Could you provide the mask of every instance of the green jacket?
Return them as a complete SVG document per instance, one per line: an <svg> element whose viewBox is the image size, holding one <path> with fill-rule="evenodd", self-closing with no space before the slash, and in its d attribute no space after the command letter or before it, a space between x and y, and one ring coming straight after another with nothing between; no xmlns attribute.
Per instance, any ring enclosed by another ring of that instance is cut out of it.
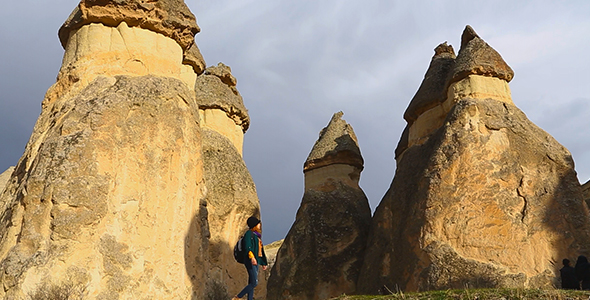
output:
<svg viewBox="0 0 590 300"><path fill-rule="evenodd" d="M244 235L243 239L245 246L245 256L246 256L244 261L250 261L248 254L250 251L253 253L257 260L258 265L262 265L264 266L268 265L267 259L263 246L262 251L262 257L258 257L259 249L259 238L249 229Z"/></svg>

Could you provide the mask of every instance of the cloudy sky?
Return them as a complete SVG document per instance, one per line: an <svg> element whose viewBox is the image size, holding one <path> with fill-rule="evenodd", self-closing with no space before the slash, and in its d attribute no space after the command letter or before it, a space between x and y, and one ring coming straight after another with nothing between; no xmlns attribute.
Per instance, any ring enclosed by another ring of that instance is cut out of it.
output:
<svg viewBox="0 0 590 300"><path fill-rule="evenodd" d="M245 137L244 157L256 184L261 202L266 241L282 239L292 224L303 193L303 164L321 129L327 124L333 113L341 110L357 134L366 164L360 182L374 210L390 185L395 169L393 152L405 124L402 114L420 84L436 45L447 40L458 51L461 33L466 24L472 25L482 38L498 51L516 73L511 85L514 103L534 122L552 135L570 150L576 163L579 180L583 183L590 179L590 36L590 1L434 1L242 0L186 0L203 31L195 38L209 66L222 62L231 66L252 120L251 126ZM34 126L45 91L54 82L64 54L57 37L57 30L79 1L75 0L20 0L3 2L0 17L0 172L17 163Z"/></svg>

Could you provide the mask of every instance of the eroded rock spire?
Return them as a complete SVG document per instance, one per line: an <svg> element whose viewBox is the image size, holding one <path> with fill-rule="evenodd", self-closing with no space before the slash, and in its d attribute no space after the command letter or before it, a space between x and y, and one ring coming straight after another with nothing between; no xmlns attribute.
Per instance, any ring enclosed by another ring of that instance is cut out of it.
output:
<svg viewBox="0 0 590 300"><path fill-rule="evenodd" d="M320 133L319 138L314 145L304 165L304 172L306 172L320 167L332 164L347 164L358 168L362 171L364 162L361 155L356 136L351 126L342 119L343 113L339 112L334 114L328 125Z"/></svg>
<svg viewBox="0 0 590 300"><path fill-rule="evenodd" d="M295 220L277 255L276 262L272 269L267 288L267 299L285 299L285 295L292 299L326 299L343 294L353 294L356 290L356 282L362 262L371 216L367 198L358 184L363 163L356 137L351 126L342 119L342 112L335 113L327 127L322 130L304 166L305 192Z"/></svg>

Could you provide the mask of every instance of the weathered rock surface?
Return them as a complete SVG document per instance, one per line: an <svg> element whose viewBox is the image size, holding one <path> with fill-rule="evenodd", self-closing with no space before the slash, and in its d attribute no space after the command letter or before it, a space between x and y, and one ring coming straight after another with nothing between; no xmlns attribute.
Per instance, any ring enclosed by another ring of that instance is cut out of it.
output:
<svg viewBox="0 0 590 300"><path fill-rule="evenodd" d="M467 25L462 35L461 49L457 57L450 83L458 81L470 75L478 75L494 77L510 82L514 76L514 72L503 59L499 53L480 38L471 26Z"/></svg>
<svg viewBox="0 0 590 300"><path fill-rule="evenodd" d="M14 170L14 166L10 167L7 170L0 174L0 194L1 196L2 192L4 189Z"/></svg>
<svg viewBox="0 0 590 300"><path fill-rule="evenodd" d="M508 89L498 88L497 81L505 82L511 78L507 66L489 46L477 48L471 43L486 43L475 37L469 37L471 30L467 27L457 61L473 49L478 48L476 59L465 59L471 63L468 68L462 68L465 64L457 62L458 70L479 70L456 82L449 82L447 102L449 110L444 114L443 123L431 117L431 129L420 143L410 143L398 158L397 170L391 186L374 214L364 263L358 283L359 291L363 293L382 293L399 289L403 291L473 287L548 287L555 283L561 259L590 253L590 234L588 206L583 201L582 190L575 173L571 154L551 136L535 125L512 103ZM429 112L424 112L413 125Z"/></svg>
<svg viewBox="0 0 590 300"><path fill-rule="evenodd" d="M64 49L68 43L71 33L85 25L96 23L100 23L112 27L117 27L121 22L125 22L132 27L138 27L164 35L175 40L184 50L188 49L194 42L194 37L200 30L196 22L196 18L185 4L183 0L157 0L153 1L135 0L115 0L111 1L101 0L82 0L62 26L59 31L59 37Z"/></svg>
<svg viewBox="0 0 590 300"><path fill-rule="evenodd" d="M362 171L364 162L359 150L357 138L351 126L341 119L343 113L339 112L334 114L328 126L320 131L320 137L312 149L304 165L304 173L311 170L334 164L346 164L357 168Z"/></svg>
<svg viewBox="0 0 590 300"><path fill-rule="evenodd" d="M358 184L363 162L355 135L351 126L341 119L342 113L336 113L328 126L321 131L319 138L305 163L305 192L295 220L277 255L276 262L272 269L267 288L267 299L325 299L346 293L350 294L355 292L357 279L360 269L371 217L371 213L366 196Z"/></svg>
<svg viewBox="0 0 590 300"><path fill-rule="evenodd" d="M204 73L197 78L195 85L195 91L201 115L202 126L218 132L229 139L241 155L243 146L243 136L249 127L250 121L247 109L244 105L243 100L236 87L237 81L231 73L231 69L222 63L220 63L216 66L207 68Z"/></svg>
<svg viewBox="0 0 590 300"><path fill-rule="evenodd" d="M207 274L205 299L229 299L231 295L237 294L247 284L247 274L244 266L235 262L233 255L233 247L239 238L247 229L246 220L251 216L260 214L259 202L254 183L240 154L228 138L215 131L204 128L203 133L203 148L204 174L207 191L208 221L210 234L209 243L209 256L210 268Z"/></svg>
<svg viewBox="0 0 590 300"><path fill-rule="evenodd" d="M404 119L411 125L417 119L419 115L430 109L435 107L446 100L447 96L446 89L450 74L455 66L455 54L453 48L445 42L435 48L435 54L432 59L423 81L404 114Z"/></svg>
<svg viewBox="0 0 590 300"><path fill-rule="evenodd" d="M260 271L259 276L259 280L258 285L255 290L256 299L267 299L267 290L268 280L270 276L273 267L276 261L276 257L278 253L278 251L282 245L285 239L281 239L283 240L276 241L264 246L264 248L268 263L268 267L266 271Z"/></svg>
<svg viewBox="0 0 590 300"><path fill-rule="evenodd" d="M39 288L69 282L86 287L90 299L216 299L243 287L247 280L245 269L233 260L232 250L238 236L246 230L246 218L260 213L254 184L241 156L242 137L250 121L228 66L218 65L205 74L205 62L194 41L194 34L199 30L192 15L182 0L137 1L133 0L83 0L59 32L65 50L64 59L56 83L48 91L42 105L42 111L25 151L0 198L0 299L25 299ZM202 93L197 78L216 79L225 90L215 98L216 103L240 103L239 110L222 105L213 109Z"/></svg>
<svg viewBox="0 0 590 300"><path fill-rule="evenodd" d="M590 181L589 181L582 185L582 187L585 201L590 207Z"/></svg>
<svg viewBox="0 0 590 300"><path fill-rule="evenodd" d="M10 299L21 299L45 282L59 284L69 279L86 285L91 299L136 298L144 294L161 299L186 299L192 295L202 295L204 273L198 269L205 263L206 219L206 208L203 204L204 190L199 119L193 92L177 79L147 76L143 77L99 77L76 96L63 102L64 106L44 108L40 120L52 120L51 125L37 123L35 132L2 197L6 205L1 214L0 238L0 296Z"/></svg>

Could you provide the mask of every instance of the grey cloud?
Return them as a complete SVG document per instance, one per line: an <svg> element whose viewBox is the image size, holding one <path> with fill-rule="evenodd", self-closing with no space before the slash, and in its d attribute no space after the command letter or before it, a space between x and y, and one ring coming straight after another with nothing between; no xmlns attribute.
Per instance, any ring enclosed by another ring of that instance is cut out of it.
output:
<svg viewBox="0 0 590 300"><path fill-rule="evenodd" d="M573 153L581 181L590 177L589 134L582 128L588 128L588 77L586 72L590 67L586 52L590 47L590 23L587 19L590 4L584 1L561 3L499 1L475 4L471 1L387 1L373 0L361 2L326 1L234 0L205 1L187 0L202 30L195 38L209 66L221 61L231 66L252 119L252 125L245 137L245 159L257 186L260 197L267 241L283 238L293 221L303 193L302 165L321 129L325 126L334 112L342 110L357 134L365 161L361 182L374 210L388 188L395 171L393 152L405 124L402 114L420 84L436 45L447 40L458 50L461 32L466 24L471 24L486 41L500 52L517 73L511 87L515 103L535 122L567 147ZM39 112L44 92L55 80L63 52L55 33L78 1L57 1L13 1L5 4L0 12L0 43L7 46L0 48L0 171L16 163L23 150ZM28 22L20 22L25 10Z"/></svg>

